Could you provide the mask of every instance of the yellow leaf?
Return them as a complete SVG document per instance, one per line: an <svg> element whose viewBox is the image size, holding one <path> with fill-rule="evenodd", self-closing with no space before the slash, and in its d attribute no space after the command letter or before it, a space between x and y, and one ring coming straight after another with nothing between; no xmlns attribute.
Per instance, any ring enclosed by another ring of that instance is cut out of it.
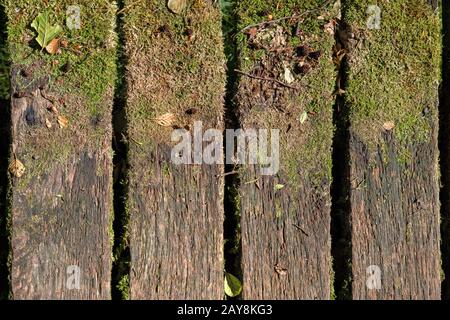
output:
<svg viewBox="0 0 450 320"><path fill-rule="evenodd" d="M52 104L50 106L49 104L48 110L57 115L59 113L57 108Z"/></svg>
<svg viewBox="0 0 450 320"><path fill-rule="evenodd" d="M22 177L26 170L25 166L23 164L20 160L16 159L14 159L11 163L9 167L9 170L12 175L18 178Z"/></svg>
<svg viewBox="0 0 450 320"><path fill-rule="evenodd" d="M168 7L172 12L176 14L180 14L187 6L187 0L169 0L168 3Z"/></svg>
<svg viewBox="0 0 450 320"><path fill-rule="evenodd" d="M61 129L62 128L66 128L68 124L68 119L61 115L59 117L58 115L57 121Z"/></svg>
<svg viewBox="0 0 450 320"><path fill-rule="evenodd" d="M47 119L46 117L45 122L46 127L50 129L51 127L52 129L52 124L48 118Z"/></svg>

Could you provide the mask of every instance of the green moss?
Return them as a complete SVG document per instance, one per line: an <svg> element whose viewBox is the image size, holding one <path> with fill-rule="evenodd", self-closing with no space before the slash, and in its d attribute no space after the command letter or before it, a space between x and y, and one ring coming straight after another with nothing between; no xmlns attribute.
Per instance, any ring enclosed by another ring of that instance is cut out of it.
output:
<svg viewBox="0 0 450 320"><path fill-rule="evenodd" d="M189 7L182 13L178 15L171 13L167 8L165 1L136 2L128 0L123 2L127 9L124 24L124 33L129 64L134 69L131 75L133 84L128 93L127 117L129 121L129 136L137 141L170 144L171 126L165 127L155 125L154 118L170 112L177 116L177 124L180 128L191 124L193 119L185 117L184 111L188 108L197 108L196 120L202 120L205 127L209 124L216 126L217 119L221 118L225 77L222 67L224 62L221 26L218 22L221 17L219 8L197 0L189 2ZM141 152L137 149L134 158ZM134 51L136 47L141 48L139 52ZM131 147L132 154L135 148ZM149 56L156 59L148 59Z"/></svg>
<svg viewBox="0 0 450 320"><path fill-rule="evenodd" d="M0 99L8 99L9 97L10 88L9 73L9 55L6 48L2 46L1 42L0 44Z"/></svg>
<svg viewBox="0 0 450 320"><path fill-rule="evenodd" d="M332 48L335 42L334 36L324 31L324 25L336 16L338 11L330 5L322 9L323 1L307 1L289 0L282 3L278 1L246 0L237 2L237 11L239 15L239 30L249 26L273 19L277 19L303 13L308 10L316 10L310 14L306 14L304 19L296 25L291 24L288 20L275 24L285 29L286 47L291 47L293 51L298 45L305 45L323 53L318 63L311 72L303 76L293 84L301 89L297 91L291 91L283 105L288 107L285 113L278 112L268 109L254 107L254 99L250 97L248 102L243 102L240 108L245 109L244 114L248 113L243 120L243 125L250 121L253 127L280 129L280 165L282 174L286 177L293 189L302 184L300 179L309 181L313 186L318 186L331 179L331 148L333 132L332 111L335 99L333 95L337 73L332 60ZM247 35L241 32L236 35L239 51L239 68L245 72L252 73L253 68L263 61L268 53L264 50L256 49L249 45ZM300 124L300 115L304 112L308 112L309 116L306 123ZM288 35L295 26L303 33L301 38L293 34ZM249 81L246 77L242 77L241 82ZM290 131L285 133L289 125ZM320 15L324 19L317 19Z"/></svg>
<svg viewBox="0 0 450 320"><path fill-rule="evenodd" d="M169 176L171 171L170 169L170 165L166 162L164 162L163 165L163 174L167 176Z"/></svg>
<svg viewBox="0 0 450 320"><path fill-rule="evenodd" d="M122 296L122 300L129 300L130 298L130 286L129 275L126 275L122 277L118 283L117 288L120 293L121 291Z"/></svg>
<svg viewBox="0 0 450 320"><path fill-rule="evenodd" d="M336 293L334 288L335 274L333 267L333 257L331 257L330 260L330 270L329 268L330 276L330 300L336 300Z"/></svg>
<svg viewBox="0 0 450 320"><path fill-rule="evenodd" d="M69 120L69 126L64 129L58 128L56 116L49 114L48 118L52 123L53 129L44 127L33 130L33 139L19 145L17 157L23 162L28 171L19 183L25 187L29 180L52 170L55 164L65 164L71 156L77 156L77 150L80 150L80 140L90 152L101 149L105 139L109 134L112 95L116 76L116 37L114 33L115 7L113 3L101 1L84 2L80 5L81 13L81 29L70 30L66 25L66 10L69 5L73 5L72 1L54 1L36 0L32 2L21 0L15 1L5 0L8 19L8 38L13 66L18 69L31 71L33 82L48 76L47 92L58 99L55 105L61 114ZM67 43L67 47L61 47L61 53L51 55L41 49L35 40L36 32L29 26L38 14L45 11L50 12L51 24L59 24L65 31L58 37ZM19 91L27 88L21 88L20 77L16 84Z"/></svg>
<svg viewBox="0 0 450 320"><path fill-rule="evenodd" d="M414 143L426 143L431 141L437 118L437 90L440 80L441 41L439 32L440 28L440 15L433 10L426 0L374 1L381 9L381 29L368 30L366 26L367 17L366 10L368 2L364 0L358 0L344 3L344 18L350 25L355 36L350 56L348 78L345 98L350 107L350 118L352 129L372 150L380 142L384 123L392 120L395 124L393 132L400 149L399 162L409 162L411 158L405 148Z"/></svg>

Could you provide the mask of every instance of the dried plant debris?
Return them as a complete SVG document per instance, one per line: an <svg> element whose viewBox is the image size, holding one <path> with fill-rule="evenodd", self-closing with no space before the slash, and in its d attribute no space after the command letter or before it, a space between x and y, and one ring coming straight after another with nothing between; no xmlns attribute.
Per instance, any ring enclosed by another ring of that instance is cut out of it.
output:
<svg viewBox="0 0 450 320"><path fill-rule="evenodd" d="M166 113L153 119L158 125L166 127L170 127L174 125L176 121L177 118L175 114L171 113Z"/></svg>
<svg viewBox="0 0 450 320"><path fill-rule="evenodd" d="M57 118L57 121L61 129L63 129L67 127L69 122L67 118L61 115L60 114Z"/></svg>
<svg viewBox="0 0 450 320"><path fill-rule="evenodd" d="M250 51L254 57L250 72L236 70L239 74L258 80L252 81L249 89L263 107L273 107L281 110L287 96L291 94L292 90L301 90L308 86L302 79L317 69L324 55L321 49L316 48L317 44L309 38L308 33L303 30L302 19L279 19L247 27L242 30L246 37L246 50ZM321 16L323 32L334 34L337 21L335 18L328 20ZM340 52L336 59L341 59L344 52Z"/></svg>

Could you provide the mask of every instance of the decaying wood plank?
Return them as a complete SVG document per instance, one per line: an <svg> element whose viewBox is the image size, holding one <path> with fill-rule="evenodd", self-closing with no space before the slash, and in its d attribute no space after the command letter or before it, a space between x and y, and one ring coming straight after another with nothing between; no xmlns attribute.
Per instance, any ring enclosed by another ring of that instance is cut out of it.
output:
<svg viewBox="0 0 450 320"><path fill-rule="evenodd" d="M441 276L440 266L439 195L439 183L437 137L437 109L440 56L440 32L439 13L425 1L378 1L378 6L368 7L367 1L346 1L342 17L349 27L343 34L343 41L348 45L348 79L345 99L350 113L350 197L352 234L351 238L352 254L352 298L357 299L439 299Z"/></svg>
<svg viewBox="0 0 450 320"><path fill-rule="evenodd" d="M279 129L280 161L279 171L272 175L262 175L261 164L253 165L245 164L240 167L241 179L239 194L242 222L242 253L243 299L329 299L331 295L331 283L330 194L333 123L332 117L335 98L333 94L337 75L333 61L334 30L338 8L326 1L265 1L263 6L254 6L254 1L244 0L237 3L242 29L247 30L238 35L241 73L236 102L242 129ZM261 21L276 21L280 22L261 24ZM270 77L278 81L264 81ZM245 73L255 76L249 78Z"/></svg>
<svg viewBox="0 0 450 320"><path fill-rule="evenodd" d="M113 90L115 75L115 64L116 38L114 32L115 12L116 8L113 1L78 1L78 7L70 9L71 1L6 1L6 8L8 19L9 44L12 58L11 82L13 87L11 104L12 126L12 157L10 161L10 173L13 177L12 196L12 294L15 299L106 299L110 298L111 242L110 228L112 216L112 179L111 120ZM36 34L29 26L37 15L45 12L49 13L49 25L59 24L64 29L58 36L60 43L60 52L52 56L35 41ZM78 19L78 9L80 21L79 29L73 19Z"/></svg>
<svg viewBox="0 0 450 320"><path fill-rule="evenodd" d="M10 254L9 237L9 227L10 217L8 208L9 206L8 193L9 189L8 172L8 162L10 139L10 126L9 75L9 58L7 46L6 17L4 11L4 3L0 2L0 300L7 299L10 293L9 282L9 270L8 262Z"/></svg>
<svg viewBox="0 0 450 320"><path fill-rule="evenodd" d="M127 0L124 4L124 35L127 64L127 95L126 110L128 123L129 159L129 185L130 245L131 256L130 297L134 299L219 299L223 297L223 179L220 175L224 166L220 164L175 165L171 159L171 150L176 143L171 141L172 131L177 128L183 128L193 135L195 121L202 121L203 129L213 128L223 130L222 116L225 76L219 5L213 1L192 1L178 14L171 12L164 1L142 2Z"/></svg>

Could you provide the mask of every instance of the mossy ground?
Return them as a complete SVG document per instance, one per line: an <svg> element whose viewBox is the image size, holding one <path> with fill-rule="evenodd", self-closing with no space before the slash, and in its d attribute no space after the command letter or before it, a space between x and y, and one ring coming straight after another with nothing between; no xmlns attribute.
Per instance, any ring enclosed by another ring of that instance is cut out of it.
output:
<svg viewBox="0 0 450 320"><path fill-rule="evenodd" d="M48 1L44 0L24 1L14 1L4 0L8 22L7 29L9 47L13 68L29 73L27 81L22 82L28 84L48 76L48 83L45 90L55 98L55 106L63 116L69 120L69 126L64 129L59 128L55 115L49 114L48 118L52 123L52 128L48 128L44 125L40 128L33 130L33 137L22 138L18 157L24 164L27 170L23 178L18 181L20 187L25 187L30 179L51 171L54 164L63 163L81 149L79 145L84 145L90 152L105 149L105 137L110 136L110 119L112 97L116 75L116 39L114 28L116 7L114 1L77 1L81 11L81 29L70 29L66 26L67 8L73 1ZM44 12L49 12L51 24L59 24L64 30L58 37L67 42L67 47L61 47L61 53L51 55L41 49L35 39L37 33L30 25L37 15ZM19 76L14 86L16 91L25 90Z"/></svg>
<svg viewBox="0 0 450 320"><path fill-rule="evenodd" d="M239 29L271 19L275 20L296 14L304 14L303 18L296 23L286 20L276 24L284 29L286 40L285 48L295 50L299 46L308 46L313 50L322 52L318 62L309 73L299 76L292 85L297 86L299 90L281 89L288 92L282 102L283 112L255 101L253 92L247 92L251 87L250 82L255 81L242 76L241 80L240 97L247 95L247 101L240 101L240 111L244 127L280 129L280 165L283 176L293 188L300 183L300 177L309 181L314 185L322 185L324 181L331 181L331 147L333 132L332 113L335 99L334 93L337 71L332 59L333 55L334 35L325 31L325 25L337 17L338 9L329 3L323 8L325 1L301 1L293 0L283 1L273 0L269 1L253 0L237 1L237 10L239 17ZM241 32L237 36L239 52L239 66L242 71L252 73L254 68L268 57L269 53L265 50L251 48L248 35ZM306 112L308 116L305 122L301 123L300 116ZM296 36L293 31L296 27L299 31ZM279 81L286 81L280 77ZM312 9L310 13L304 13Z"/></svg>
<svg viewBox="0 0 450 320"><path fill-rule="evenodd" d="M401 0L397 1L381 0L371 2L363 0L344 2L343 9L344 19L350 26L355 38L350 40L349 68L345 99L350 108L349 113L351 128L372 150L378 144L382 144L381 139L384 124L390 121L394 123L393 133L399 147L399 161L407 162L412 160L407 149L414 143L426 143L432 141L434 132L436 131L438 91L440 80L441 43L440 26L440 14L425 0ZM381 10L381 22L380 29L367 29L368 15L366 11L369 4L378 5Z"/></svg>
<svg viewBox="0 0 450 320"><path fill-rule="evenodd" d="M127 102L129 106L127 112L130 138L141 143L143 149L158 143L170 144L170 135L174 126L192 128L193 121L203 121L205 126L221 129L221 121L223 110L223 88L225 81L223 48L221 27L219 22L221 18L219 5L197 0L189 2L188 7L180 14L174 14L168 9L165 1L145 1L139 2L128 0L124 2L124 27L126 51L129 62L127 70L128 88ZM170 112L177 117L172 126L165 127L156 124L154 118ZM196 109L194 115L188 116L185 111L192 108Z"/></svg>

